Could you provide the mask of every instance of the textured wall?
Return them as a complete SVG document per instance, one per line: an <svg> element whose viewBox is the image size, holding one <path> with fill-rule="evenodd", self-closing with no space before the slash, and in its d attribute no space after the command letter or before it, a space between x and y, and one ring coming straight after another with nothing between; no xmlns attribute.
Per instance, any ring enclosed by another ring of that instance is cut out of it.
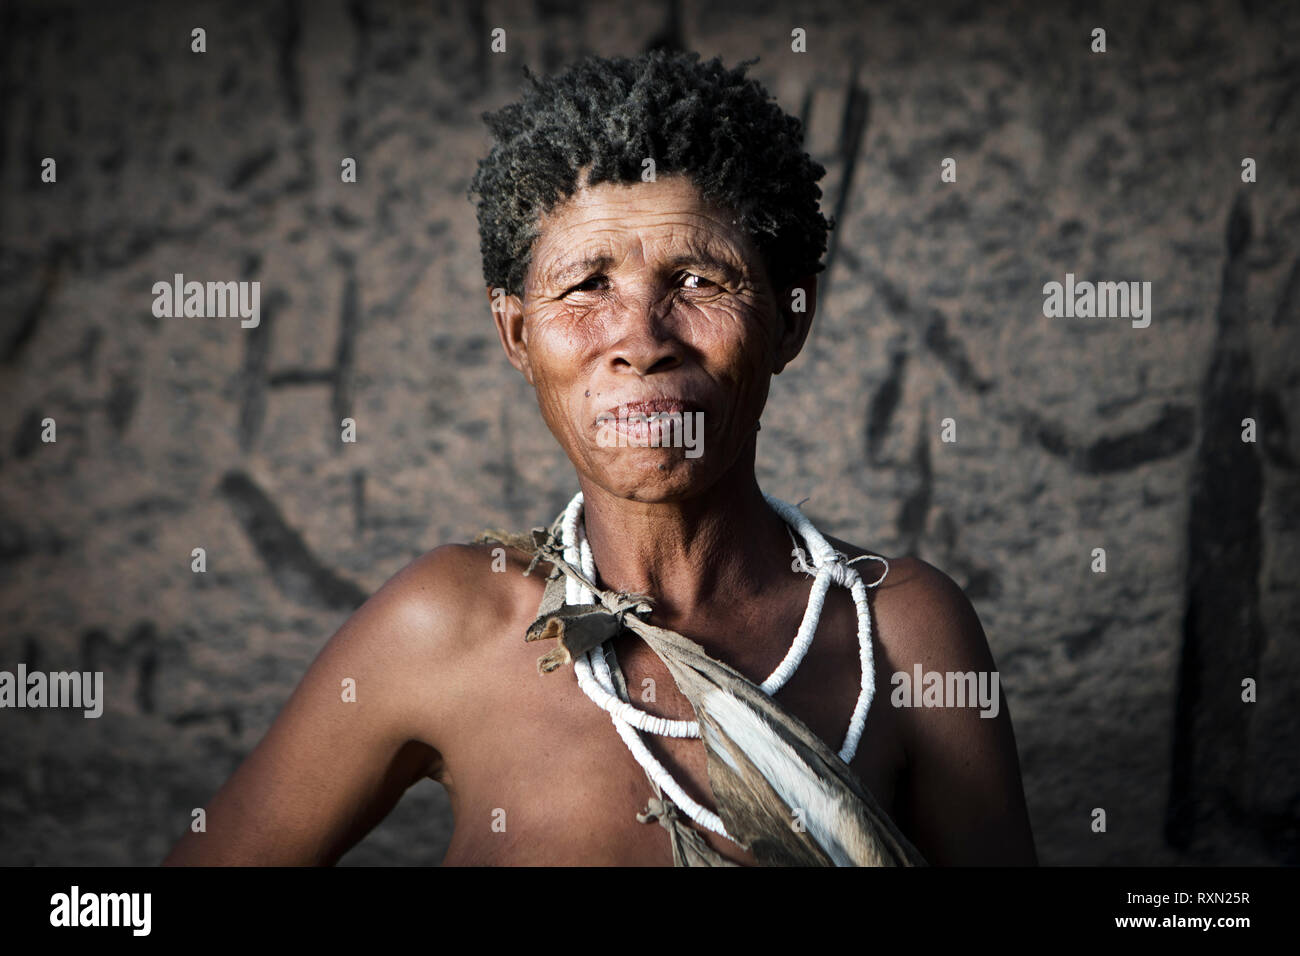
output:
<svg viewBox="0 0 1300 956"><path fill-rule="evenodd" d="M759 54L753 74L807 124L809 150L827 166L826 211L839 219L821 308L805 355L775 382L759 446L762 487L804 508L828 532L894 554L914 551L954 575L980 611L1011 704L1039 852L1044 863L1297 862L1300 500L1300 331L1300 7L1283 2L1171 8L1128 2L1050 12L1041 4L780 5L718 0L620 5L285 2L261 4L5 3L0 164L0 669L104 670L108 704L98 721L63 711L0 710L0 863L153 863L261 736L310 660L356 604L418 553L490 526L527 527L550 519L577 487L570 467L542 425L528 388L501 357L482 295L474 215L464 190L487 141L478 114L515 98L522 64L550 71L580 52L635 53L655 39L735 62ZM425 781L344 862L438 863L451 822L441 788ZM180 272L190 279L260 281L261 326L244 330L236 319L154 318L152 284ZM1044 318L1042 285L1070 272L1082 279L1152 282L1153 321ZM507 28L507 53L490 54L488 32ZM339 442L342 417L356 418L359 442ZM1258 703L1240 701L1242 677L1258 680ZM340 182L341 158L357 159L358 182ZM1240 420L1257 419L1259 442L1242 443ZM809 53L790 51L792 28L807 30ZM207 29L207 53L190 52L194 26ZM942 158L957 159L957 183L940 181ZM190 571L192 548L206 548L208 572ZM1258 182L1242 183L1242 157L1257 160ZM1088 49L1096 26L1107 29L1107 53ZM1091 832L1092 808L1107 809L1107 832ZM1092 573L1092 548L1106 548L1107 572ZM41 182L43 158L57 159L57 182ZM957 442L940 441L941 419L955 419ZM57 421L57 442L40 440L45 417Z"/></svg>

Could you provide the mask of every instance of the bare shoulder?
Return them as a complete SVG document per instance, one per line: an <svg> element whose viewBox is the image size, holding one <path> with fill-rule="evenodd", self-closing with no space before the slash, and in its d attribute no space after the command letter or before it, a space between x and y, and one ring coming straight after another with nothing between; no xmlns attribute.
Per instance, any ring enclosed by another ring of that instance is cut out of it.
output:
<svg viewBox="0 0 1300 956"><path fill-rule="evenodd" d="M977 661L980 666L991 665L991 656L983 629L971 602L953 579L940 569L913 555L874 561L857 561L854 566L869 584L884 574L883 580L873 589L873 609L878 625L878 639L896 662L910 665L914 662L925 664L947 661L955 665ZM831 545L852 559L865 555L884 556L828 536Z"/></svg>
<svg viewBox="0 0 1300 956"><path fill-rule="evenodd" d="M492 544L446 543L417 556L384 583L342 626L323 654L382 680L389 700L406 702L400 714L392 714L410 734L441 750L446 733L453 733L457 724L456 702L462 699L458 691L466 673L472 671L485 644L504 631L506 624L522 615L531 589L541 585L521 575L527 564L518 552Z"/></svg>
<svg viewBox="0 0 1300 956"><path fill-rule="evenodd" d="M494 573L492 548L455 544L441 546L410 561L347 618L321 650L261 741L207 805L208 829L204 834L185 833L165 862L296 865L334 862L393 808L403 792L422 777L444 774L444 746L458 740L476 642L492 641L491 619L517 604L506 574Z"/></svg>
<svg viewBox="0 0 1300 956"><path fill-rule="evenodd" d="M473 653L489 635L500 633L502 625L523 616L529 606L535 609L543 575L535 572L531 578L523 578L528 562L518 551L493 543L445 543L417 557L386 582L370 601L377 603L392 633L400 635L410 655L436 657L442 666L433 672L445 671L464 655Z"/></svg>
<svg viewBox="0 0 1300 956"><path fill-rule="evenodd" d="M901 658L924 664L946 662L961 670L967 666L992 667L992 658L985 633L975 610L965 593L945 572L916 557L904 557L891 560L889 574L876 590L877 612L881 620L889 620L891 650Z"/></svg>
<svg viewBox="0 0 1300 956"><path fill-rule="evenodd" d="M889 703L899 710L908 765L897 802L897 819L929 862L944 865L1033 865L1036 857L1009 710L985 632L968 597L946 573L916 557L889 559L888 574L874 591L873 604L882 659L877 671L888 673ZM866 561L856 564L869 582L884 565ZM866 552L832 539L832 544L851 558ZM912 686L919 671L923 686Z"/></svg>
<svg viewBox="0 0 1300 956"><path fill-rule="evenodd" d="M472 638L465 630L450 625L482 623L493 616L514 614L523 595L516 583L528 564L518 552L498 544L489 543L449 543L438 546L414 559L385 583L376 594L392 612L420 623L436 620L445 643L454 643L458 637Z"/></svg>

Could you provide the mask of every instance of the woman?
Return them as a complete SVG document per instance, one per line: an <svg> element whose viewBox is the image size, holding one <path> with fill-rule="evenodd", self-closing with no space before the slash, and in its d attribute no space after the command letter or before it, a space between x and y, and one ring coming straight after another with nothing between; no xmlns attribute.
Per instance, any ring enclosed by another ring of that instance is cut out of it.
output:
<svg viewBox="0 0 1300 956"><path fill-rule="evenodd" d="M815 530L793 506L765 496L755 480L756 437L771 378L797 357L810 331L829 222L818 211L820 167L803 152L801 128L743 70L659 51L633 59L586 59L559 77L532 80L524 99L486 118L498 141L474 177L488 301L506 357L534 388L542 417L574 465L579 493L545 533L438 547L405 567L348 620L320 654L265 738L210 803L206 833L187 833L167 863L332 863L390 811L406 788L427 775L447 786L456 821L446 863L612 864L845 863L1035 863L1010 718L995 681L991 708L943 699L902 707L898 676L915 672L997 676L985 637L969 601L945 575L915 558L889 561Z"/></svg>

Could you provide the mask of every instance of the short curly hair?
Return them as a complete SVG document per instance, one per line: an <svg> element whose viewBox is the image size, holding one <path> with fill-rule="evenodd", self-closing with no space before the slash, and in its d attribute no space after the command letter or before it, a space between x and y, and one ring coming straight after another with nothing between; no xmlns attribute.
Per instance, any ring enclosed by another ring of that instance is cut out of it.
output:
<svg viewBox="0 0 1300 956"><path fill-rule="evenodd" d="M781 289L798 278L822 271L828 232L835 224L820 213L818 182L826 170L803 150L803 123L783 111L760 83L743 75L751 59L728 71L718 58L702 63L698 53L654 50L634 58L586 56L558 75L540 78L524 67L529 86L521 100L482 117L497 141L486 158L480 161L467 195L480 197L477 209L484 278L489 286L520 295L541 217L577 190L582 169L588 166L587 184L641 182L644 159L654 159L656 175L687 173L702 196L731 210L759 248L775 288Z"/></svg>

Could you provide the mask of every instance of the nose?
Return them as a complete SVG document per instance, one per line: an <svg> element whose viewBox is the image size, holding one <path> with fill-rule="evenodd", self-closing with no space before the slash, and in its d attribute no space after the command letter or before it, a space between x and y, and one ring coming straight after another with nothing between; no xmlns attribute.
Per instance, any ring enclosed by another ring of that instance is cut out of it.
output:
<svg viewBox="0 0 1300 956"><path fill-rule="evenodd" d="M683 364L687 349L672 331L670 319L659 305L629 307L623 318L621 335L609 351L609 362L615 372L633 372L641 377L675 368Z"/></svg>

